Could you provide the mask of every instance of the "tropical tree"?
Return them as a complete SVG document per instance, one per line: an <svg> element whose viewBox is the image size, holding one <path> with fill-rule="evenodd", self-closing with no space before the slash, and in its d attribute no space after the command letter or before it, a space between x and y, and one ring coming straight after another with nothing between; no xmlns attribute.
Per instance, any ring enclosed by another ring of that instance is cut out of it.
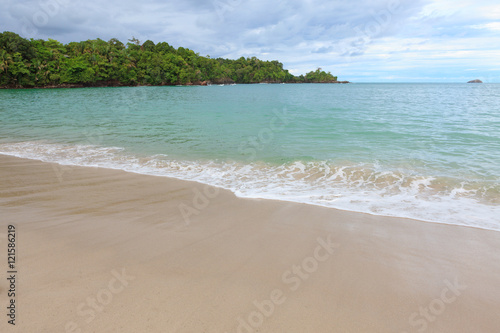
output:
<svg viewBox="0 0 500 333"><path fill-rule="evenodd" d="M126 45L115 38L105 41L100 39L72 42L65 45L53 39L43 40L27 40L12 32L2 32L0 36L0 87L29 87L68 84L83 86L106 85L156 85L195 84L205 81L217 83L300 82L334 82L338 78L319 68L315 71L296 77L283 68L283 64L276 60L264 61L254 57L247 58L241 57L235 60L219 58L204 57L190 49L182 47L176 48L165 42L155 43L149 39L142 44L135 36L130 39Z"/></svg>

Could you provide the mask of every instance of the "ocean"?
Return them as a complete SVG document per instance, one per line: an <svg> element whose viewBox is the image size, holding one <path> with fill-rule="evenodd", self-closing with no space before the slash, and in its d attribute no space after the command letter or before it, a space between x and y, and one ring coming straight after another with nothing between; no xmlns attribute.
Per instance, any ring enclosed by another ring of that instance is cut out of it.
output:
<svg viewBox="0 0 500 333"><path fill-rule="evenodd" d="M64 183L65 165L74 165L113 168L137 173L191 180L231 190L240 197L277 199L387 216L407 217L427 221L500 230L500 84L452 84L355 83L351 84L276 84L192 86L14 90L0 90L0 153L20 157L58 163L62 167L54 169L60 181Z"/></svg>

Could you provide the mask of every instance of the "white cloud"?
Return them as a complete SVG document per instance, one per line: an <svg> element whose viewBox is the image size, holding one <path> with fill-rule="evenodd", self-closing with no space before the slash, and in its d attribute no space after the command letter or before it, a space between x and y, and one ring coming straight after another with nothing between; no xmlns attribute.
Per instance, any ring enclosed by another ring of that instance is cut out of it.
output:
<svg viewBox="0 0 500 333"><path fill-rule="evenodd" d="M485 29L495 31L500 31L500 22L490 22L492 23L488 23L475 25L470 26L471 28L476 29Z"/></svg>
<svg viewBox="0 0 500 333"><path fill-rule="evenodd" d="M166 41L172 45L188 47L201 54L234 58L255 56L269 60L280 60L297 75L319 67L338 75L342 79L355 79L369 81L409 78L419 79L428 78L449 80L455 72L458 81L469 68L476 68L479 75L486 75L496 69L499 40L497 36L500 29L500 5L494 0L359 0L355 2L312 0L279 0L271 2L262 0L188 0L178 1L144 0L140 2L128 0L117 1L77 0L23 0L4 0L3 9L0 13L0 30L14 31L28 38L53 38L65 42L98 38L106 40L115 37L125 42L133 36L141 40ZM46 7L48 3L62 4L51 12ZM45 22L34 20L35 15L46 18Z"/></svg>

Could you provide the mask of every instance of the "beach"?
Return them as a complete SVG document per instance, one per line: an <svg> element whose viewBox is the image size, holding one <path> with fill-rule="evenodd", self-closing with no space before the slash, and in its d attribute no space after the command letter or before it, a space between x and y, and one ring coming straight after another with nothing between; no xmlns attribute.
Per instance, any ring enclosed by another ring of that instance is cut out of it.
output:
<svg viewBox="0 0 500 333"><path fill-rule="evenodd" d="M381 332L497 332L500 325L500 232L483 229L364 214L284 201L238 198L231 192L199 183L101 168L66 166L0 155L1 248L6 248L8 225L15 226L16 262L16 327L7 322L9 318L3 313L0 328L2 332ZM3 312L7 313L9 281L2 277L0 290ZM7 253L0 264L3 274L7 275Z"/></svg>

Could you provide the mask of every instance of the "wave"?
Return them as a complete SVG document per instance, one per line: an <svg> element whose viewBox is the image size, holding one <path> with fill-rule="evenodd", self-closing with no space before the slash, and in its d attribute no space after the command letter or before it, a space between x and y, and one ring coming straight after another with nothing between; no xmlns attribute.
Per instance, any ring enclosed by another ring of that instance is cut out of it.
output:
<svg viewBox="0 0 500 333"><path fill-rule="evenodd" d="M67 165L90 166L124 170L128 172L190 180L224 188L233 191L238 197L272 199L311 204L378 215L412 218L426 221L469 226L500 231L500 183L498 179L467 180L427 174L414 169L382 166L378 163L354 163L347 161L341 163L328 161L295 161L279 165L260 162L250 163L243 163L231 161L192 161L175 159L165 155L141 156L129 153L122 147L103 147L87 145L74 145L58 144L42 141L21 142L0 144L0 153L20 157Z"/></svg>

